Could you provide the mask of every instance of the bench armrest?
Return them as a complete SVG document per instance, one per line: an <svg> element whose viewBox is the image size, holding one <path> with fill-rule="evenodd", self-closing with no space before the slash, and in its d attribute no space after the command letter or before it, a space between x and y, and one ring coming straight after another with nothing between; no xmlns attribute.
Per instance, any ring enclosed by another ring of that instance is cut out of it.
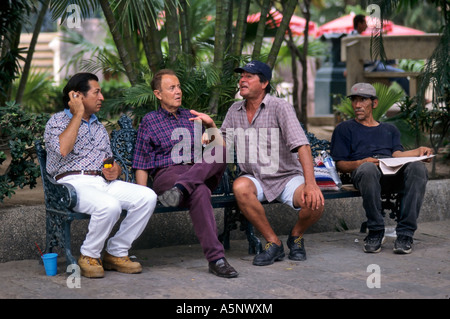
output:
<svg viewBox="0 0 450 319"><path fill-rule="evenodd" d="M44 184L45 192L45 199L46 207L55 209L60 210L72 209L76 205L77 201L77 195L75 189L72 185L68 184L58 183L51 177L47 174L45 178Z"/></svg>

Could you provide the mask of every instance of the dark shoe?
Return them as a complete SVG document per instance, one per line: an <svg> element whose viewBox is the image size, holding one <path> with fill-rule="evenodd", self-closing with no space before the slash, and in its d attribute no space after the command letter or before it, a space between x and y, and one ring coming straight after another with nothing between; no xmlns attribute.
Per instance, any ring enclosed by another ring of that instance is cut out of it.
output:
<svg viewBox="0 0 450 319"><path fill-rule="evenodd" d="M158 200L166 207L177 207L180 203L182 200L183 196L182 192L179 188L175 187L174 187L170 189L169 189L159 196L158 195Z"/></svg>
<svg viewBox="0 0 450 319"><path fill-rule="evenodd" d="M304 245L304 241L303 237L298 237L289 235L287 242L287 246L289 247L290 251L288 258L292 260L298 261L302 261L306 260L306 253Z"/></svg>
<svg viewBox="0 0 450 319"><path fill-rule="evenodd" d="M399 254L407 254L411 253L412 250L413 238L409 236L403 235L398 235L397 238L394 243L394 250L393 248L394 253Z"/></svg>
<svg viewBox="0 0 450 319"><path fill-rule="evenodd" d="M229 264L225 258L221 258L215 262L210 262L209 265L209 272L210 272L217 276L227 278L233 278L238 276L238 272Z"/></svg>
<svg viewBox="0 0 450 319"><path fill-rule="evenodd" d="M271 242L268 242L265 247L263 252L262 252L255 256L255 257L253 261L253 265L262 266L269 265L274 263L274 261L282 261L285 256L284 250L283 243L279 246Z"/></svg>
<svg viewBox="0 0 450 319"><path fill-rule="evenodd" d="M373 231L369 230L369 233L364 240L364 252L369 253L377 253L381 251L381 245L384 243L385 239L384 234L384 230L378 231Z"/></svg>

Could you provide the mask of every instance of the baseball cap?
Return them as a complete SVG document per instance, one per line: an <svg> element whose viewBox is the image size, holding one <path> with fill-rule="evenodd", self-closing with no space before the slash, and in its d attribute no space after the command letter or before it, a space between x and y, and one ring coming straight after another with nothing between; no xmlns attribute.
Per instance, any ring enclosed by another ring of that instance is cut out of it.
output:
<svg viewBox="0 0 450 319"><path fill-rule="evenodd" d="M271 68L266 64L262 62L255 60L254 60L245 65L246 66L240 67L235 69L234 72L238 73L247 72L254 74L260 73L263 74L265 78L269 81L271 80L272 74Z"/></svg>
<svg viewBox="0 0 450 319"><path fill-rule="evenodd" d="M367 83L357 83L352 86L352 87L350 91L351 93L346 97L350 98L353 96L360 96L370 98L377 98L376 94L376 90L371 84Z"/></svg>

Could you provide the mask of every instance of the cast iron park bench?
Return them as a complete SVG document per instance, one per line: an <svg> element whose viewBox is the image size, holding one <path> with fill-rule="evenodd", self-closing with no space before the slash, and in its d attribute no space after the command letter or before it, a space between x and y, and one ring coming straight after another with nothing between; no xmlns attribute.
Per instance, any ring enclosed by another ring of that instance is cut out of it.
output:
<svg viewBox="0 0 450 319"><path fill-rule="evenodd" d="M72 211L77 201L77 195L72 185L57 183L46 171L46 152L45 147L41 141L34 141L40 166L45 198L46 214L46 239L45 252L49 253L56 247L61 248L65 253L67 265L76 264L76 260L71 251L71 224L73 220L89 219L90 215ZM226 250L230 248L230 232L238 228L237 223L240 222L240 231L245 231L249 245L249 254L259 253L262 249L261 241L256 237L252 226L240 212L232 191L232 183L240 171L237 163L229 164L218 187L213 191L211 200L213 208L224 208L224 228L219 237ZM120 178L128 182L135 183L135 176L132 166L132 161L137 132L128 116L123 115L118 122L120 129L111 132L111 146L116 162L120 164L123 172ZM339 190L323 190L324 198L329 199L356 197L360 196L360 192L353 188L343 188ZM317 157L321 150L329 151L330 141L317 139L313 133L305 132L310 142L313 157ZM390 215L393 219L399 210L397 194L385 194L383 200L383 208L392 211ZM159 201L153 213L167 213L186 210L182 208L164 207ZM345 176L341 175L344 184L348 182ZM362 232L366 231L364 223L361 227Z"/></svg>

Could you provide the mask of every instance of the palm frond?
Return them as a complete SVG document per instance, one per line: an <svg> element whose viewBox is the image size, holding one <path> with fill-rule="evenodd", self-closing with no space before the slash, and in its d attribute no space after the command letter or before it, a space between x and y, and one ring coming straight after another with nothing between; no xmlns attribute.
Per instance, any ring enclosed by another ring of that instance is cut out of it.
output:
<svg viewBox="0 0 450 319"><path fill-rule="evenodd" d="M370 41L370 57L372 61L379 60L384 63L387 61L387 56L384 48L383 37L382 32L383 24L381 24L381 29L377 30L373 33L371 38Z"/></svg>
<svg viewBox="0 0 450 319"><path fill-rule="evenodd" d="M52 90L52 77L51 73L45 71L41 71L31 70L27 80L27 84L23 95L22 102L23 107L28 111L39 113L42 112L48 112L49 104L50 99L56 95L54 90ZM19 80L17 79L14 84L12 88L12 96L16 96L17 89L19 84Z"/></svg>
<svg viewBox="0 0 450 319"><path fill-rule="evenodd" d="M376 89L378 100L378 105L373 111L373 115L374 119L378 121L383 119L383 117L386 113L393 105L401 100L404 96L404 92L401 90L397 90L393 87L389 87L381 83L374 83L373 85ZM349 98L344 98L342 102L333 108L348 118L354 118L355 114Z"/></svg>
<svg viewBox="0 0 450 319"><path fill-rule="evenodd" d="M77 5L80 11L81 17L79 17L83 20L89 17L92 13L96 11L98 7L98 1L94 0L51 0L50 3L50 10L52 13L52 19L56 20L61 17L61 24L63 24L68 17L73 11L68 9L70 5Z"/></svg>
<svg viewBox="0 0 450 319"><path fill-rule="evenodd" d="M111 6L114 12L118 12L117 17L118 18L117 25L125 25L129 27L129 31L130 33L137 30L140 32L145 33L152 21L156 22L159 17L159 13L164 10L164 0L158 0L146 1L144 0L114 0Z"/></svg>

